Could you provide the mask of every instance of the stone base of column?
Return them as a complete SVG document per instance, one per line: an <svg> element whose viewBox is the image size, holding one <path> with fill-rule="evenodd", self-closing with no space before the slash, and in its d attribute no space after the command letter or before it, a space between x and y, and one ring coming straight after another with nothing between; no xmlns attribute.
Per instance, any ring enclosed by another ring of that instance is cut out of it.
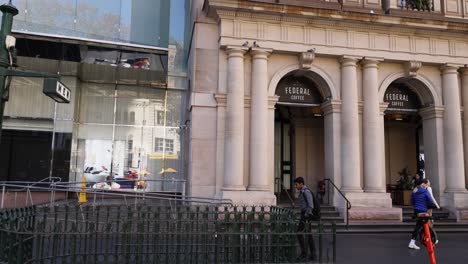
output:
<svg viewBox="0 0 468 264"><path fill-rule="evenodd" d="M241 185L237 186L227 186L222 188L223 191L244 191L246 190L245 186Z"/></svg>
<svg viewBox="0 0 468 264"><path fill-rule="evenodd" d="M457 217L457 221L462 222L468 222L468 191L464 190L466 191L452 192L447 192L443 193L441 198L440 205L440 206L445 208L447 209Z"/></svg>
<svg viewBox="0 0 468 264"><path fill-rule="evenodd" d="M362 188L358 187L342 187L341 190L342 192L357 193L361 193L363 192Z"/></svg>
<svg viewBox="0 0 468 264"><path fill-rule="evenodd" d="M386 191L386 189L384 188L366 188L365 187L364 192L369 193L385 193Z"/></svg>
<svg viewBox="0 0 468 264"><path fill-rule="evenodd" d="M245 206L276 206L276 196L270 191L234 191L222 190L219 194L219 198L226 199L230 199L234 205Z"/></svg>
<svg viewBox="0 0 468 264"><path fill-rule="evenodd" d="M350 192L346 192L345 195L350 202L352 207L349 212L349 221L355 223L385 223L383 222L393 223L402 221L402 208L392 208L392 200L389 193L382 193L366 192L362 193ZM340 208L340 212L344 215L347 215L344 206ZM338 199L342 200L344 199L340 198Z"/></svg>
<svg viewBox="0 0 468 264"><path fill-rule="evenodd" d="M249 191L269 191L270 187L266 185L256 185L254 186L250 186L246 189Z"/></svg>
<svg viewBox="0 0 468 264"><path fill-rule="evenodd" d="M375 193L363 192L359 193L353 192L343 192L348 200L351 202L352 207L362 207L385 208L392 208L392 200L389 193Z"/></svg>
<svg viewBox="0 0 468 264"><path fill-rule="evenodd" d="M468 191L465 190L464 192L446 192L442 194L441 201L441 206L444 207L451 209L466 208L468 208Z"/></svg>
<svg viewBox="0 0 468 264"><path fill-rule="evenodd" d="M395 223L402 222L402 208L391 208L369 207L352 207L349 212L349 222L352 223Z"/></svg>

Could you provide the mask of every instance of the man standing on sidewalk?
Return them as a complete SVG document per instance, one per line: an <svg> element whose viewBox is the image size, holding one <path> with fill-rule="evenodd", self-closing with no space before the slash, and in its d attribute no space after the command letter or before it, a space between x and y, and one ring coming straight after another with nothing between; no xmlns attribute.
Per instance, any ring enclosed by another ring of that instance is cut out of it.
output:
<svg viewBox="0 0 468 264"><path fill-rule="evenodd" d="M301 177L297 177L294 181L295 188L299 191L298 203L301 213L299 224L297 229L298 235L299 244L301 249L301 254L298 260L303 261L307 260L307 250L304 237L304 232L308 233L306 236L310 251L310 255L309 260L316 261L317 257L313 237L310 229L306 228L306 225L312 220L313 216L314 201L311 190L304 184L304 179Z"/></svg>

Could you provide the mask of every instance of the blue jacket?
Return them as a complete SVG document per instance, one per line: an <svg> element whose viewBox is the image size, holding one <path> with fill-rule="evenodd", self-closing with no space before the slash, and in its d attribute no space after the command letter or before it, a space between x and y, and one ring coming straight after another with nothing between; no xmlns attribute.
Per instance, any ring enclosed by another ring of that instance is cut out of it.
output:
<svg viewBox="0 0 468 264"><path fill-rule="evenodd" d="M428 193L427 189L419 186L418 187L414 189L412 194L411 195L411 203L412 203L415 210L418 210L423 212L427 212L429 206L434 204L429 192Z"/></svg>

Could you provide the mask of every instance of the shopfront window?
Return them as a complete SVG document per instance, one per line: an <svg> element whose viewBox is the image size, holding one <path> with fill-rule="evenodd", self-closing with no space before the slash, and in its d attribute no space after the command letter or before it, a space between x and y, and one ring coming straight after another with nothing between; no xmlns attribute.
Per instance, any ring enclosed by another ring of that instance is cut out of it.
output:
<svg viewBox="0 0 468 264"><path fill-rule="evenodd" d="M169 36L169 18L170 2L166 0L51 0L14 0L13 4L19 9L19 13L15 18L13 26L14 30L33 32L47 34L62 35L101 40L140 44L167 48Z"/></svg>
<svg viewBox="0 0 468 264"><path fill-rule="evenodd" d="M181 145L184 91L167 89L167 55L164 54L138 51L113 49L98 45L50 43L46 41L29 41L19 38L18 62L22 68L50 73L65 72L61 79L72 91L72 100L70 104L56 104L50 99L42 94L42 79L14 77L10 97L5 113L5 140L2 140L0 170L5 180L39 180L50 175L62 177L62 181L80 181L84 176L89 183L103 181L109 176L121 179L143 172L140 176L149 182L146 191L181 191L184 186L180 184L171 189L160 180L169 179L184 179L184 170ZM32 148L28 155L21 151L25 145ZM51 51L46 47L52 47L57 50ZM35 159L35 163L27 162ZM20 157L27 157L26 161Z"/></svg>

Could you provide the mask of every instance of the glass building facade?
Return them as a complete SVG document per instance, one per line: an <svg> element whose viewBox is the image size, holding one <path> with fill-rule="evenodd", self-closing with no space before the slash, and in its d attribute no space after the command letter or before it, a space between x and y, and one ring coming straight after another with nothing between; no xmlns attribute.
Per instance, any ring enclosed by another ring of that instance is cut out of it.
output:
<svg viewBox="0 0 468 264"><path fill-rule="evenodd" d="M24 180L35 181L51 176L61 177L63 181L80 181L84 175L88 181L101 181L111 174L118 178L134 178L136 173L149 180L145 187L150 191L181 190L183 184L163 183L160 179L172 179L185 180L183 139L185 118L184 111L187 85L186 46L190 3L185 0L50 0L17 0L12 2L19 10L19 14L14 18L13 31L17 39L18 65L22 69L61 74L62 82L72 90L72 101L68 104L57 104L42 94L42 78L14 77L10 88L10 98L5 108L3 135L0 151L0 181Z"/></svg>

